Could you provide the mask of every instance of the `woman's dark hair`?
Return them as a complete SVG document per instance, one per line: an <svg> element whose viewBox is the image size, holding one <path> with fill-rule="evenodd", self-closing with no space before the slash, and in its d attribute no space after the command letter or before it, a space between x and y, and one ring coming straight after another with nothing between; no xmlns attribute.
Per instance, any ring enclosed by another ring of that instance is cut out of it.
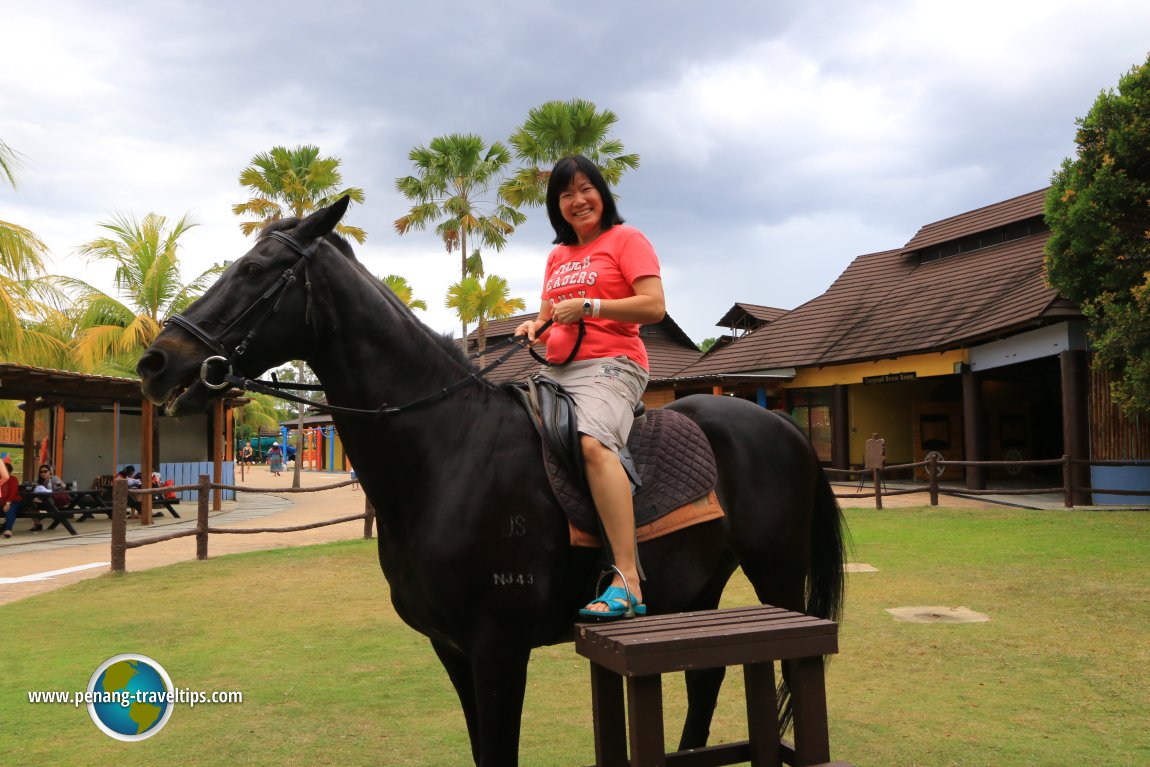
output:
<svg viewBox="0 0 1150 767"><path fill-rule="evenodd" d="M573 228L563 217L559 205L560 194L568 188L578 172L584 172L600 195L603 205L603 211L600 221L600 231L603 232L618 224L623 224L624 220L618 212L612 192L598 167L585 157L578 154L560 159L551 172L546 195L546 205L550 222L556 234L553 244L578 245L578 237Z"/></svg>

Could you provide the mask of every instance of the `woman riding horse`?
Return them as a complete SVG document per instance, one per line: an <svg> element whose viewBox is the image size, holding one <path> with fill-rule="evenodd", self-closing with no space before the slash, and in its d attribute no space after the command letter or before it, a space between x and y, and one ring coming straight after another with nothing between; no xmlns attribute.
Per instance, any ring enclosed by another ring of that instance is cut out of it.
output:
<svg viewBox="0 0 1150 767"><path fill-rule="evenodd" d="M534 426L515 393L483 379L453 342L430 331L376 278L356 260L349 244L332 232L348 206L346 198L303 219L284 219L268 226L253 247L180 316L174 317L137 364L144 393L171 415L198 412L235 385L255 387L248 378L291 360L305 359L321 380L333 420L366 494L377 511L379 558L397 613L410 626L427 636L458 693L477 766L506 767L517 763L520 720L530 651L535 647L570 640L579 612L599 577L600 553L571 546L567 523L549 487ZM717 496L726 516L639 545L648 582L643 596L652 613L716 608L727 580L740 565L762 602L833 620L842 604L844 541L839 508L809 441L791 421L745 400L698 394L667 405L699 424L714 453L718 469ZM688 712L679 747L704 746L723 674L722 668L687 672Z"/></svg>
<svg viewBox="0 0 1150 767"><path fill-rule="evenodd" d="M639 333L640 324L661 322L664 315L664 297L657 256L647 239L636 229L624 225L611 192L599 169L583 156L563 158L551 172L546 195L547 211L556 235L554 248L547 259L542 305L537 319L522 323L514 333L534 342L539 328L552 320L557 325L546 333L548 362L564 364L548 369L548 377L562 385L575 401L587 481L614 559L614 576L607 590L580 612L582 616L613 618L645 614L636 552L635 520L630 481L617 455L624 448L649 377L648 355Z"/></svg>

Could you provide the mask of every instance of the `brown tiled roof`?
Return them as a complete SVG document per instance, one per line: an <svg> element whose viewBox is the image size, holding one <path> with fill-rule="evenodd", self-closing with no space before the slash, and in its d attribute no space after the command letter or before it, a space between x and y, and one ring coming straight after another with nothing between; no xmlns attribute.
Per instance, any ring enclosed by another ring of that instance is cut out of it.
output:
<svg viewBox="0 0 1150 767"><path fill-rule="evenodd" d="M899 249L858 257L822 295L800 306L766 326L736 340L680 372L681 377L752 371L816 364L820 350L832 349L841 342L853 323L873 305L879 302L883 290L904 278L913 266L898 257Z"/></svg>
<svg viewBox="0 0 1150 767"><path fill-rule="evenodd" d="M738 302L715 324L720 327L731 327L747 317L757 321L755 325L765 324L774 321L786 314L788 310L779 308Z"/></svg>
<svg viewBox="0 0 1150 767"><path fill-rule="evenodd" d="M904 251L909 252L957 239L967 235L990 230L1043 214L1046 189L1042 189L923 226L904 247Z"/></svg>
<svg viewBox="0 0 1150 767"><path fill-rule="evenodd" d="M697 347L668 314L661 322L642 326L640 332L648 353L652 381L675 377L680 370L696 361L701 355ZM486 376L492 382L501 383L524 379L540 370L540 364L526 352L513 356ZM526 319L535 317L535 313L528 313L488 323L487 342L488 348L512 334L517 326ZM492 362L505 350L500 350L485 359L488 364ZM473 331L468 337L472 342L476 336Z"/></svg>
<svg viewBox="0 0 1150 767"><path fill-rule="evenodd" d="M683 369L698 360L702 355L698 348L668 314L660 323L641 326L640 333L647 350L652 381L673 378Z"/></svg>
<svg viewBox="0 0 1150 767"><path fill-rule="evenodd" d="M907 248L859 256L823 294L785 316L707 356L678 374L682 377L730 374L868 360L884 357L950 349L1080 314L1045 283L1043 249L1050 234L1044 232L991 247L923 263L905 256ZM1028 218L1041 211L1041 191L946 220L950 240ZM948 241L927 239L940 225L930 225L915 236L934 243Z"/></svg>

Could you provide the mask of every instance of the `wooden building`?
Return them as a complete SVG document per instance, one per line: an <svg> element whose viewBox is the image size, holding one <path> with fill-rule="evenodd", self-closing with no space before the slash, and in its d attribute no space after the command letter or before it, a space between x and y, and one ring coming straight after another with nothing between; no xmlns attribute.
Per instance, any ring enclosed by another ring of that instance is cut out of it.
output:
<svg viewBox="0 0 1150 767"><path fill-rule="evenodd" d="M885 439L889 463L917 462L933 451L948 459L993 460L1056 458L1066 453L1078 458L1146 458L1146 428L1124 423L1114 410L1095 403L1108 402L1106 386L1090 372L1085 322L1079 310L1046 284L1043 252L1049 233L1043 218L1044 190L1040 190L923 226L903 247L857 257L822 295L716 349L679 373L673 384L677 392L714 391L748 398L792 415L810 435L822 459L837 468L862 465L865 441L877 432ZM1122 456L1103 446L1102 435L1118 430L1127 435ZM984 471L968 469L963 478L970 488L986 486Z"/></svg>
<svg viewBox="0 0 1150 767"><path fill-rule="evenodd" d="M221 398L210 413L174 418L163 416L141 393L139 379L84 374L0 362L0 399L20 401L24 414L21 449L25 457L22 473L23 481L33 481L38 462L50 463L62 479L87 489L97 477L110 475L128 463L147 476L154 470L182 485L204 471L225 484L233 482L230 432L231 420L225 415L239 400ZM232 490L222 495L217 491L218 498L231 498Z"/></svg>

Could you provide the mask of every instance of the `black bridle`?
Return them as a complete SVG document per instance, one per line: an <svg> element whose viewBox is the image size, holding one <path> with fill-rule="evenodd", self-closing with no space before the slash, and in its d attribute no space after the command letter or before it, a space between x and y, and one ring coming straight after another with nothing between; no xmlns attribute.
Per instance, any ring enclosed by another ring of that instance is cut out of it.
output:
<svg viewBox="0 0 1150 767"><path fill-rule="evenodd" d="M322 236L305 245L284 232L274 231L265 236L280 242L299 254L300 258L293 267L287 269L264 293L227 325L219 335L213 335L193 321L180 314L172 315L166 322L177 326L193 335L216 353L203 361L200 368L200 381L208 388L216 391L232 386L304 405L329 414L340 413L352 415L390 415L428 405L448 397L467 386L480 383L483 376L502 364L521 348L527 348L535 358L552 365L566 365L574 358L584 336L585 326L581 318L576 343L567 359L561 363L548 363L531 349L525 338L517 336L502 340L486 352L492 352L508 344L513 347L487 366L432 394L402 405L389 405L385 403L374 409L352 408L319 403L288 393L283 389L322 390L323 386L285 383L276 380L268 381L247 378L238 374L239 363L260 329L277 311L289 288L295 284L302 272L306 294L305 324L311 325L312 296L308 265L322 241ZM222 339L260 307L271 303L270 307L253 324L239 345L229 351ZM217 383L209 379L212 365L222 362L227 368ZM541 335L554 321L549 319L537 332Z"/></svg>
<svg viewBox="0 0 1150 767"><path fill-rule="evenodd" d="M237 385L234 379L245 380L233 374L249 345L262 327L277 311L287 291L297 280L297 275L303 273L307 299L304 321L311 325L311 284L308 271L308 263L318 249L321 239L317 238L306 246L286 233L274 231L266 236L281 242L301 256L294 266L289 268L257 299L228 324L218 336L213 335L193 321L180 314L172 315L165 323L178 326L191 334L217 353L202 362L200 372L200 381L210 389L219 390L231 385ZM227 335L250 315L273 300L270 309L257 319L241 342L229 352L221 338ZM226 364L226 371L221 381L214 383L209 380L210 366L218 361Z"/></svg>

